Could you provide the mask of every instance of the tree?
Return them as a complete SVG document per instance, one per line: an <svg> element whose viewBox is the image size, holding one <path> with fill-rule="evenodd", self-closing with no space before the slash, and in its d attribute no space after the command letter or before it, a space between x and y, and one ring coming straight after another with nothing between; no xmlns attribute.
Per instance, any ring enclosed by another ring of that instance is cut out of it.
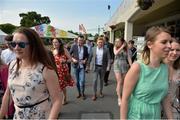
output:
<svg viewBox="0 0 180 120"><path fill-rule="evenodd" d="M8 34L12 34L17 27L18 26L13 25L9 23L5 23L7 24L0 24L0 29L4 32Z"/></svg>
<svg viewBox="0 0 180 120"><path fill-rule="evenodd" d="M89 34L88 32L87 37L93 37L93 36L90 32Z"/></svg>
<svg viewBox="0 0 180 120"><path fill-rule="evenodd" d="M67 31L70 33L76 34L74 35L79 35L78 32L74 32L71 30Z"/></svg>
<svg viewBox="0 0 180 120"><path fill-rule="evenodd" d="M24 13L20 13L19 16L22 17L21 21L20 22L21 26L27 27L31 27L45 23L48 24L51 22L48 16L41 17L41 14L38 14L34 11L30 11L32 12Z"/></svg>

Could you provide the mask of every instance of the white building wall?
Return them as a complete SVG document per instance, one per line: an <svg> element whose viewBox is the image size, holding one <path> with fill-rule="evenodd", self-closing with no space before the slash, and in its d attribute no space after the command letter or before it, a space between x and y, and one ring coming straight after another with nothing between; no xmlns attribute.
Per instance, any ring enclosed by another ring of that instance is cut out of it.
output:
<svg viewBox="0 0 180 120"><path fill-rule="evenodd" d="M125 25L124 38L126 41L132 40L133 32L133 23L127 21L126 20Z"/></svg>
<svg viewBox="0 0 180 120"><path fill-rule="evenodd" d="M110 30L110 42L113 43L114 41L114 31Z"/></svg>

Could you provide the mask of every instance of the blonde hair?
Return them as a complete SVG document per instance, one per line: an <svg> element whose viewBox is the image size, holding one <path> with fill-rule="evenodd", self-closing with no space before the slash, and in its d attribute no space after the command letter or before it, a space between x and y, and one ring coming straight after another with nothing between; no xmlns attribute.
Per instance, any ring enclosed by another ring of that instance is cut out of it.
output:
<svg viewBox="0 0 180 120"><path fill-rule="evenodd" d="M122 44L126 43L126 47L125 45L124 50L127 50L127 44L125 40L123 39L125 38L116 38L114 46L115 48L119 48L121 46L118 45L121 40Z"/></svg>
<svg viewBox="0 0 180 120"><path fill-rule="evenodd" d="M100 36L99 38L98 36L97 43L100 39L101 40L104 42L104 38Z"/></svg>
<svg viewBox="0 0 180 120"><path fill-rule="evenodd" d="M157 39L156 38L160 33L165 32L169 34L170 34L170 31L164 27L154 26L150 28L149 28L146 33L145 38L145 45L142 52L141 57L142 61L146 64L149 64L150 62L150 50L147 45L148 42L151 41L149 42L153 42Z"/></svg>
<svg viewBox="0 0 180 120"><path fill-rule="evenodd" d="M119 46L120 38L116 38L115 40L114 47L117 48L119 47L118 44Z"/></svg>
<svg viewBox="0 0 180 120"><path fill-rule="evenodd" d="M176 70L180 69L180 57L177 57L179 58L175 60L172 66L175 70ZM179 40L176 38L172 38L172 42L171 45L173 42L179 44L180 46L180 40Z"/></svg>

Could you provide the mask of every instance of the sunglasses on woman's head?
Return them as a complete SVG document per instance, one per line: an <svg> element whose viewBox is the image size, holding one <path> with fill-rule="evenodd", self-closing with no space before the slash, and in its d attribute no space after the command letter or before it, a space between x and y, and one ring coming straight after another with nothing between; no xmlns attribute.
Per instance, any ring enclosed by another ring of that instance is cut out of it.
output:
<svg viewBox="0 0 180 120"><path fill-rule="evenodd" d="M16 47L17 44L20 48L25 48L27 44L28 46L29 44L29 42L12 42L8 44L10 45L10 46L14 48Z"/></svg>

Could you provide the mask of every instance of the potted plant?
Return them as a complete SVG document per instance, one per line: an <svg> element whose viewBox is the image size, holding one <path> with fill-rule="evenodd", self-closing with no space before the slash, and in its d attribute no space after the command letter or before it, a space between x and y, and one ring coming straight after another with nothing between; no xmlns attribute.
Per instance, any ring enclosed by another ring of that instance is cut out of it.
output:
<svg viewBox="0 0 180 120"><path fill-rule="evenodd" d="M151 7L154 2L154 0L137 0L138 5L142 10L146 10L150 8L148 7Z"/></svg>

